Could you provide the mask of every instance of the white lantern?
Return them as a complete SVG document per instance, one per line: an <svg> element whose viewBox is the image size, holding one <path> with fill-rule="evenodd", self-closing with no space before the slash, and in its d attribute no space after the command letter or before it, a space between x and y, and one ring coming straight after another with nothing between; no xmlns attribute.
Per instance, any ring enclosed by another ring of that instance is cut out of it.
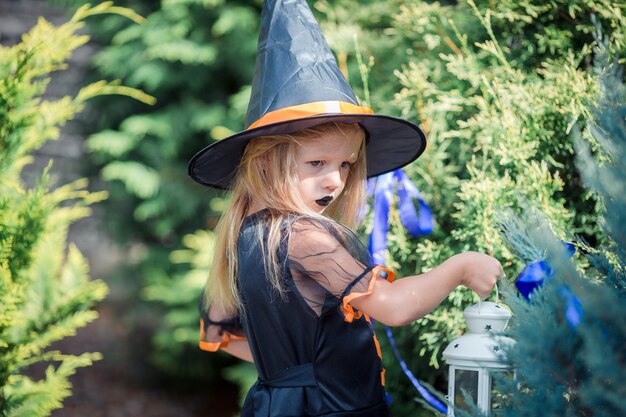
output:
<svg viewBox="0 0 626 417"><path fill-rule="evenodd" d="M493 302L484 302L465 308L464 315L470 332L456 339L447 346L442 355L449 366L449 374L448 397L453 407L448 407L448 416L454 417L454 409L470 409L464 398L463 391L467 392L480 409L489 416L493 407L497 407L499 395L493 388L492 373L497 372L507 372L514 378L513 370L501 360L502 348L515 343L513 339L492 334L504 330L511 316L510 312Z"/></svg>

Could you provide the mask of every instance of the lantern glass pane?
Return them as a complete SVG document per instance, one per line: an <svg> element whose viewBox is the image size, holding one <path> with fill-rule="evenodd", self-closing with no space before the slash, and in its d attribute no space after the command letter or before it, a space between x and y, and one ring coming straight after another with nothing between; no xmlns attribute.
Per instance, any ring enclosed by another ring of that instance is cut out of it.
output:
<svg viewBox="0 0 626 417"><path fill-rule="evenodd" d="M513 381L514 377L514 371L497 371L491 370L491 385L490 389L491 393L491 410L497 410L502 408L506 403L510 395L507 393L498 391L496 385L496 380L506 379L506 385L510 387L509 382Z"/></svg>
<svg viewBox="0 0 626 417"><path fill-rule="evenodd" d="M454 405L455 409L471 410L469 403L465 400L468 395L474 404L477 404L478 396L478 389L479 373L478 371L458 369L455 371L454 394Z"/></svg>

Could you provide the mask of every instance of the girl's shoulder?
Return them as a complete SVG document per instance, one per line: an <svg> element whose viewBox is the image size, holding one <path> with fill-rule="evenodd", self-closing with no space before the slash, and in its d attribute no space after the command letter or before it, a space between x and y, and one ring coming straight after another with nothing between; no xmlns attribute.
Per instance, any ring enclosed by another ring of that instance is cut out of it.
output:
<svg viewBox="0 0 626 417"><path fill-rule="evenodd" d="M369 262L369 253L358 235L346 226L332 219L322 216L313 216L299 213L281 212L266 208L254 213L244 219L241 230L243 233L251 229L252 235L265 236L272 231L278 231L281 236L281 246L288 247L288 254L312 253L329 253L341 247L361 262Z"/></svg>
<svg viewBox="0 0 626 417"><path fill-rule="evenodd" d="M298 254L303 252L310 253L330 253L335 251L340 248L346 251L354 258L364 263L369 263L369 254L367 250L358 235L346 226L331 219L327 218L321 216L317 217L301 215L294 215L287 221L289 254Z"/></svg>

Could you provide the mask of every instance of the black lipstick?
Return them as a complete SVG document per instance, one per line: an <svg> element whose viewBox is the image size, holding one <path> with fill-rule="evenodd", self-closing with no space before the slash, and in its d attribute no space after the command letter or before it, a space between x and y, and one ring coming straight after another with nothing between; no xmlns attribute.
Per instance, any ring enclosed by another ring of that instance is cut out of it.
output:
<svg viewBox="0 0 626 417"><path fill-rule="evenodd" d="M318 205L324 207L328 206L331 202L333 199L333 197L331 196L327 196L320 199L316 200L315 200Z"/></svg>

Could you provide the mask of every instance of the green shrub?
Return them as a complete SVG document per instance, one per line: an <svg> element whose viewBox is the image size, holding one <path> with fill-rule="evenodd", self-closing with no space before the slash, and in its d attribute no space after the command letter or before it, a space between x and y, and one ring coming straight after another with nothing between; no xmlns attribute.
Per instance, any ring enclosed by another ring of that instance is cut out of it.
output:
<svg viewBox="0 0 626 417"><path fill-rule="evenodd" d="M106 193L93 193L86 190L87 182L83 179L49 190L49 167L45 169L35 186L29 189L19 178L23 168L33 160L30 154L44 143L59 136L59 127L83 108L85 99L101 94L124 93L145 99L150 98L134 90L100 82L85 87L74 97L64 97L55 101L43 100L42 96L50 80L50 73L63 68L71 53L89 39L75 33L84 26L83 19L97 13L118 13L137 18L131 12L104 4L92 8L82 7L67 24L55 27L43 19L13 47L0 46L0 416L45 416L62 406L62 400L71 394L70 376L80 367L87 366L101 357L98 353L86 353L76 356L49 349L52 343L75 334L76 330L98 317L92 306L105 297L108 288L101 280L90 280L87 262L75 246L67 243L68 226L74 222L90 214L89 205L104 200ZM44 366L46 370L39 377L37 371Z"/></svg>
<svg viewBox="0 0 626 417"><path fill-rule="evenodd" d="M392 210L388 265L404 276L426 271L456 252L480 250L502 259L508 277L515 278L523 264L512 254L492 219L498 208L521 212L520 200L530 202L541 209L558 230L561 238L578 234L595 245L605 241L598 224L602 207L598 199L584 188L574 164L575 148L569 133L577 120L588 119L597 88L591 76L595 27L603 26L610 51L623 61L626 50L626 27L624 23L624 7L620 2L562 1L553 2L489 1L437 2L404 1L384 2L360 2L343 0L315 2L315 6L328 17L321 22L339 57L346 55L351 83L376 111L396 114L418 122L425 129L430 142L419 162L405 168L433 209L436 226L433 235L415 240L406 234ZM445 390L445 372L440 363L442 349L463 331L462 309L477 299L465 290L455 291L440 309L409 327L393 330L403 356L417 376ZM412 401L417 395L395 361L385 339L381 337L389 391L394 400L393 415L416 415L419 405ZM346 42L347 33L356 34L358 42ZM361 54L366 65L358 65L357 54ZM367 83L361 83L359 72L366 74ZM595 150L595 140L584 133ZM577 257L582 266L587 260ZM388 77L394 69L396 77Z"/></svg>
<svg viewBox="0 0 626 417"><path fill-rule="evenodd" d="M532 301L509 295L508 302L514 313L513 327L508 333L518 341L512 348L507 349L505 358L517 372L516 380L497 380L497 388L503 395L503 402L493 415L505 417L598 416L616 416L626 414L626 406L621 399L626 393L626 389L621 382L626 374L626 327L623 318L626 313L626 236L623 228L626 210L626 88L623 83L621 70L613 64L600 72L600 98L590 129L601 147L596 156L592 156L588 146L581 140L577 141L578 164L584 183L600 197L606 206L602 230L607 235L606 244L592 247L581 242L582 254L590 259L591 267L581 271L563 252L561 244L552 231L553 226L535 209L521 216L510 216L503 222L514 251L526 263L546 260L555 273L533 294Z"/></svg>

